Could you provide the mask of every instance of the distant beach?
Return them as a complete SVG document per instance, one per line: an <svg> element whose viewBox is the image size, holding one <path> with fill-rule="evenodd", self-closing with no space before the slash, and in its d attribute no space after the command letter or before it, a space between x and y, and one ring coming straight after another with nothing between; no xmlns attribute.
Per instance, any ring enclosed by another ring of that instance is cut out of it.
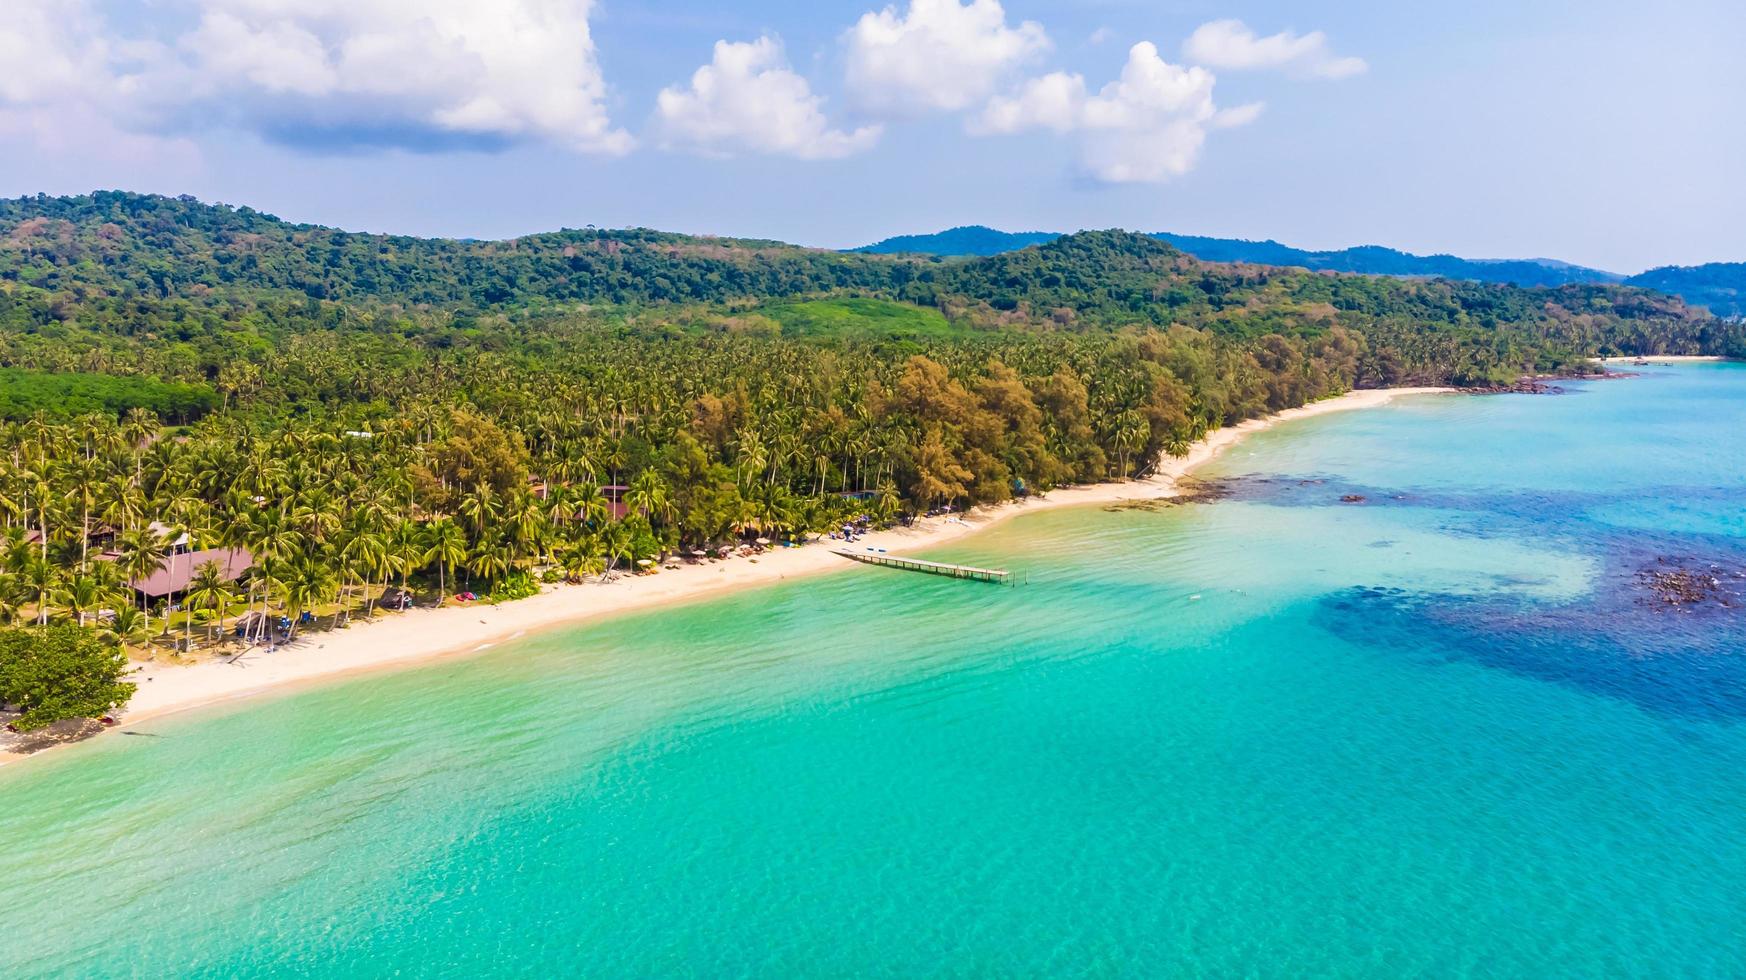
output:
<svg viewBox="0 0 1746 980"><path fill-rule="evenodd" d="M1722 362L1730 359L1720 356L1688 355L1654 355L1645 357L1631 356L1618 356L1602 358L1603 362L1609 364L1633 364L1637 363L1658 364L1669 364L1703 362Z"/></svg>
<svg viewBox="0 0 1746 980"><path fill-rule="evenodd" d="M142 665L130 678L139 687L115 731L173 713L231 700L296 689L309 683L481 652L531 632L610 615L695 600L800 577L850 569L852 564L834 552L828 541L775 549L758 556L687 565L650 575L622 575L611 581L549 587L536 597L495 606L479 604L385 614L374 620L356 619L344 630L312 633L271 653L256 648L233 660L209 660L185 665L157 662ZM1142 479L1061 488L1040 496L951 516L919 519L914 525L869 533L852 546L906 552L940 546L1019 515L1060 508L1175 496L1182 479L1247 436L1287 422L1338 412L1382 406L1404 396L1449 393L1454 389L1421 387L1356 391L1212 432L1180 458L1166 458L1154 473ZM26 756L0 751L0 765Z"/></svg>

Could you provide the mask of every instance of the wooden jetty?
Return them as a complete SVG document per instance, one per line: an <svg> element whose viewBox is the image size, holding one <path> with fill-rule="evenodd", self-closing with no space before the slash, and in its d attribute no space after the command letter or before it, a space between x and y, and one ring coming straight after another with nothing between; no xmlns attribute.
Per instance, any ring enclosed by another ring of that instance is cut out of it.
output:
<svg viewBox="0 0 1746 980"><path fill-rule="evenodd" d="M839 548L835 553L850 560L872 565L1000 584L1008 584L1011 576L1007 571L944 563L897 556L879 552L857 552Z"/></svg>

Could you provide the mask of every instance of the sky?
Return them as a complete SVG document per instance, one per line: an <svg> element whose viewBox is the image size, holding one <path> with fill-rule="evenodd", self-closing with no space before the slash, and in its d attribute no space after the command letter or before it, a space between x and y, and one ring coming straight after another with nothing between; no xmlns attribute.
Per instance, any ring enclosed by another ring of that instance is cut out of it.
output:
<svg viewBox="0 0 1746 980"><path fill-rule="evenodd" d="M354 230L493 239L581 225L638 226L842 247L963 224L1052 232L1107 227L1280 241L1309 249L1371 244L1476 257L1551 257L1626 273L1657 265L1746 260L1746 72L1740 68L1746 6L1738 0L1544 0L1216 2L1212 0L859 0L6 0L0 17L0 195L84 193L97 187L191 195Z"/></svg>

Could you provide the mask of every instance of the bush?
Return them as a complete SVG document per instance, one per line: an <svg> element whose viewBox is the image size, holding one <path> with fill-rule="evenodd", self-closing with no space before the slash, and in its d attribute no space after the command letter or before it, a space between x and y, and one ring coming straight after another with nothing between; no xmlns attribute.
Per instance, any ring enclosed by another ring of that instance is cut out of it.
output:
<svg viewBox="0 0 1746 980"><path fill-rule="evenodd" d="M496 603L507 602L527 598L539 593L540 585L530 573L518 570L510 573L496 583L486 597L487 602Z"/></svg>
<svg viewBox="0 0 1746 980"><path fill-rule="evenodd" d="M106 647L93 633L70 623L42 628L17 628L0 631L0 702L21 707L23 714L13 724L21 731L35 730L66 719L99 717L126 704L137 686L120 679L129 664L121 650Z"/></svg>

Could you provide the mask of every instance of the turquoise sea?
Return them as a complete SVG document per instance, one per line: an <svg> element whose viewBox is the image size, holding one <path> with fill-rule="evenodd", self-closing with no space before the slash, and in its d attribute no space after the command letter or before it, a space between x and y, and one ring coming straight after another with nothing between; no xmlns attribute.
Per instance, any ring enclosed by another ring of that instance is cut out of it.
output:
<svg viewBox="0 0 1746 980"><path fill-rule="evenodd" d="M0 973L9 976L866 976L1746 976L1746 612L1669 606L1643 589L1643 573L1689 571L1726 596L1746 584L1746 366L1651 368L1640 378L1573 385L1563 396L1429 397L1282 426L1242 444L1215 469L1223 499L1158 509L1056 511L1020 518L936 555L1011 568L1026 581L1010 589L858 567L827 577L529 638L483 655L165 720L0 770Z"/></svg>

